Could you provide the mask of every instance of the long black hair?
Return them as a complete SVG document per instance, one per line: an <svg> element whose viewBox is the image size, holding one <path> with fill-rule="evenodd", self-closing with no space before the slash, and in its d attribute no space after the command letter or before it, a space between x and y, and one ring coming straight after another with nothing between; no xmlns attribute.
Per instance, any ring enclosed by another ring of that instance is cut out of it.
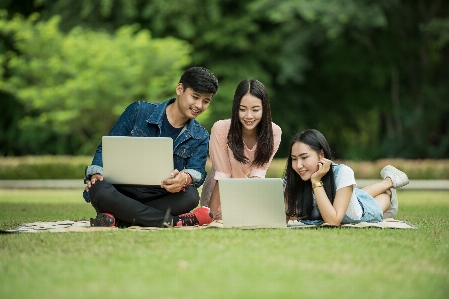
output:
<svg viewBox="0 0 449 299"><path fill-rule="evenodd" d="M300 142L307 145L319 155L322 151L326 159L332 160L332 154L328 142L322 133L314 129L308 129L295 135L292 140L290 147L290 152L288 157L284 175L286 181L285 194L285 199L287 206L286 214L289 216L297 216L302 219L307 219L310 217L313 206L313 194L310 180L304 182L292 167L292 148L295 143ZM334 200L336 191L333 171L333 167L331 166L329 171L321 178L324 186L325 191L332 204Z"/></svg>
<svg viewBox="0 0 449 299"><path fill-rule="evenodd" d="M239 119L239 112L241 100L248 93L255 97L259 98L262 102L262 118L260 122L257 126L257 146L254 160L252 164L257 166L261 166L269 162L271 156L274 150L273 134L271 112L268 93L264 84L257 80L253 79L244 79L237 87L234 96L230 128L227 138L228 145L232 151L235 158L238 161L245 164L250 162L244 153L244 146L242 132L242 125Z"/></svg>

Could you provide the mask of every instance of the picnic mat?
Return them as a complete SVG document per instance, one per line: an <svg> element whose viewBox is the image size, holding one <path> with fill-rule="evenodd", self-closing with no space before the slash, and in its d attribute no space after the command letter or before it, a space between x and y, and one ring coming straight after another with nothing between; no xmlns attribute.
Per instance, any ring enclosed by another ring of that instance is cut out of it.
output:
<svg viewBox="0 0 449 299"><path fill-rule="evenodd" d="M91 227L89 221L79 221L63 220L65 221L44 222L24 223L15 228L6 230L0 230L0 234L17 233L27 233L50 232L81 232L104 231L120 229L116 227ZM395 220L391 218L387 219L384 219L383 222L375 223L371 223L363 222L355 224L348 224L337 226L343 228L379 228L402 229L416 229L416 226L406 221ZM190 230L218 228L223 228L223 224L222 221L214 221L208 225L187 227L163 228L134 226L123 228L127 230L140 231L165 230L169 229L186 230ZM306 228L329 227L336 227L325 223L318 225L312 225L308 224L296 226L295 228ZM253 228L245 228L249 230Z"/></svg>

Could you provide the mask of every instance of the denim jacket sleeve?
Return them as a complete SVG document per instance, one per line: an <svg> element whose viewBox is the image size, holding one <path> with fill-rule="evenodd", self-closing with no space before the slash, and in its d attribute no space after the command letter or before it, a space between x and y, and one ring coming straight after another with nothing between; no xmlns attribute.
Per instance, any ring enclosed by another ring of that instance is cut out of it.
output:
<svg viewBox="0 0 449 299"><path fill-rule="evenodd" d="M187 172L191 175L192 179L192 186L196 187L196 188L200 187L203 183L207 174L205 170L206 163L207 159L208 146L209 142L209 135L210 134L206 133L203 138L199 141L197 146L193 148L191 153L188 155L190 156L185 163L185 167L183 171Z"/></svg>
<svg viewBox="0 0 449 299"><path fill-rule="evenodd" d="M139 103L140 102L136 102L129 105L122 114L119 118L110 132L109 135L122 136L130 136L133 128L138 111ZM103 175L102 149L101 141L97 148L91 164L85 168L85 183L93 174L98 173ZM88 204L90 201L88 194L85 189L83 192L83 197Z"/></svg>

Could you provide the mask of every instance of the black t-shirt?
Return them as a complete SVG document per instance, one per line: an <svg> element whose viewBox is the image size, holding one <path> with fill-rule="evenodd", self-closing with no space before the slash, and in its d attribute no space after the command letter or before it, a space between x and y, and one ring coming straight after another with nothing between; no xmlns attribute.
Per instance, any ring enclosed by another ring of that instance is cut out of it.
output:
<svg viewBox="0 0 449 299"><path fill-rule="evenodd" d="M170 137L174 140L176 140L177 137L181 131L183 127L179 128L174 128L170 123L168 120L166 112L165 111L163 118L161 129L161 137Z"/></svg>

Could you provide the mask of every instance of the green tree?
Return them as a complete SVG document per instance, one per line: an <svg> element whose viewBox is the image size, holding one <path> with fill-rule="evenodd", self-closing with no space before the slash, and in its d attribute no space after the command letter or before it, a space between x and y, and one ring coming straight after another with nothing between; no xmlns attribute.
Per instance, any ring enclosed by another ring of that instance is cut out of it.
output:
<svg viewBox="0 0 449 299"><path fill-rule="evenodd" d="M226 0L193 0L177 1L115 0L81 1L76 0L56 1L39 0L34 2L42 13L42 18L47 19L56 14L61 16L60 28L64 31L69 31L75 26L80 26L92 29L102 28L112 32L121 26L132 23L139 23L142 27L150 30L155 37L163 37L172 36L189 42L193 48L191 66L200 65L208 68L216 74L220 83L220 89L208 111L210 117L203 117L202 123L208 130L217 119L230 117L230 109L235 89L238 83L243 79L247 77L257 78L263 82L271 89L271 82L272 76L265 66L274 57L278 40L272 36L267 37L264 32L270 28L263 28L265 24L259 21L259 16L250 13L248 6L252 1Z"/></svg>
<svg viewBox="0 0 449 299"><path fill-rule="evenodd" d="M324 132L340 158L372 159L385 157L423 158L427 157L440 158L449 157L449 104L446 100L449 96L449 89L443 78L448 79L448 42L449 3L445 1L353 1L349 0L333 1L286 1L260 0L253 2L252 8L257 12L264 13L271 22L278 24L283 38L280 57L282 66L276 78L275 90L297 95L286 104L297 113L287 115L284 108L276 109L274 115L283 117L284 133L306 127L314 127Z"/></svg>
<svg viewBox="0 0 449 299"><path fill-rule="evenodd" d="M429 1L423 0L341 0L337 1L315 0L188 0L184 1L110 0L89 1L85 0L27 0L22 13L26 16L30 11L30 2L46 21L56 14L62 16L59 26L64 33L78 26L91 30L106 30L111 33L124 25L138 23L143 28L149 29L156 38L171 36L188 42L193 48L191 65L202 65L212 70L219 77L220 89L202 122L207 129L218 119L229 117L234 88L245 77L257 78L266 84L269 90L274 121L283 128L283 140L278 156L286 156L288 149L288 141L294 133L308 127L318 128L327 136L338 158L373 159L384 157L427 158L447 158L449 154L449 87L446 83L449 78L449 2L442 0ZM13 1L3 0L11 11L21 11Z"/></svg>
<svg viewBox="0 0 449 299"><path fill-rule="evenodd" d="M8 73L0 83L0 89L17 99L25 109L25 116L19 122L20 134L18 140L25 144L34 145L29 153L40 153L39 148L44 147L48 153L61 154L91 154L99 143L101 136L107 134L119 115L127 105L136 100L162 101L173 95L173 91L183 70L190 62L191 47L185 42L172 38L152 39L149 30L139 30L138 25L124 26L112 34L102 31L94 31L76 27L66 34L57 29L60 18L56 16L45 22L37 22L37 15L33 15L28 19L18 16L11 20L4 18L0 19L0 34L8 37L13 41L14 49L2 56L2 64ZM51 147L46 147L46 143L51 143Z"/></svg>

